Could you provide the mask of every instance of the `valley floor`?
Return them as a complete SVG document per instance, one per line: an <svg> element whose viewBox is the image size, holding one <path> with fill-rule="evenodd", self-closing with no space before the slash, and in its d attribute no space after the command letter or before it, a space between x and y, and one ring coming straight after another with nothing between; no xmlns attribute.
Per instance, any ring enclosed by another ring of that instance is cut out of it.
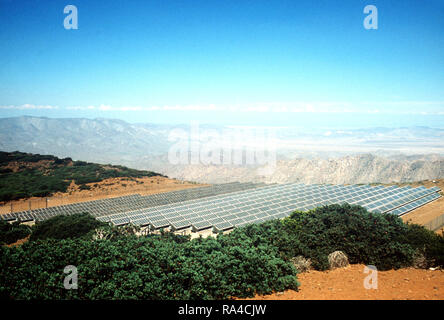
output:
<svg viewBox="0 0 444 320"><path fill-rule="evenodd" d="M301 284L299 291L287 290L285 292L262 296L258 295L253 299L258 300L444 300L444 270L426 270L410 268L395 270L383 271L379 271L377 275L378 289L366 289L364 286L364 280L369 274L364 273L364 265L351 265L345 268L321 272L319 271L311 271L299 274L298 279Z"/></svg>

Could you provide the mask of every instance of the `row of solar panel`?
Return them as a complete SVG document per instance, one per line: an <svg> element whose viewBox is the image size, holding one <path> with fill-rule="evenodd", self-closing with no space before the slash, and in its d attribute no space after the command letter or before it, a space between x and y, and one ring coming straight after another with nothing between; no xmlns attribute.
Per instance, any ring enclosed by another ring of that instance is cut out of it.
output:
<svg viewBox="0 0 444 320"><path fill-rule="evenodd" d="M44 220L59 215L69 215L77 213L87 212L97 217L101 216L130 211L139 208L146 208L169 203L175 203L191 199L195 199L213 195L222 194L264 186L264 184L245 183L233 182L234 183L219 184L206 187L200 187L170 192L145 196L137 195L139 194L107 199L103 199L72 204L12 213L0 217L5 220L13 220L20 219L21 221L38 220Z"/></svg>
<svg viewBox="0 0 444 320"><path fill-rule="evenodd" d="M67 215L75 213L87 212L92 208L98 208L103 210L107 210L109 206L111 209L115 206L125 204L129 204L136 199L142 197L137 194L136 195L132 195L113 198L107 199L102 199L93 201L89 201L78 203L66 205L43 208L7 214L2 218L6 220L14 220L18 218L23 221L32 220L36 217L45 218L49 218L61 214L65 214ZM105 212L112 213L112 210ZM128 205L129 209L132 206Z"/></svg>
<svg viewBox="0 0 444 320"><path fill-rule="evenodd" d="M198 201L190 201L180 204L157 207L152 210L138 210L129 213L105 217L102 221L110 221L117 225L125 224L130 222L139 225L150 225L155 228L171 226L175 229L179 229L191 226L198 229L214 226L216 229L233 227L243 223L252 223L273 218L277 216L285 216L296 210L307 210L321 205L345 202L362 202L362 197L367 198L367 205L374 203L375 207L391 208L389 204L393 207L402 199L404 203L436 191L422 187L416 188L405 187L401 188L396 187L344 186L323 186L316 185L308 186L292 184L273 186L231 194L227 196L217 196ZM384 196L389 197L388 201L381 201Z"/></svg>
<svg viewBox="0 0 444 320"><path fill-rule="evenodd" d="M193 212L189 210L192 209L197 209L197 206L192 204L188 201L189 205L185 207L187 208L181 212L177 212L178 208L171 209L174 208L170 206L166 206L155 208L154 208L152 212L159 211L157 210L162 210L167 212L171 212L176 214L179 213L184 213ZM236 207L232 205L231 206L229 205L221 207L216 204L217 199L213 199L215 200L207 201L201 201L200 206L198 207L207 206L207 209L210 209L207 204L213 204L214 209L220 209L224 210L231 209L235 209ZM243 201L243 205L246 206L253 204L256 201ZM275 199L276 204L281 204L282 206L282 200L284 199ZM231 200L233 204L234 203L232 197L226 197L225 200ZM264 201L263 197L260 201ZM274 198L277 195L273 195ZM250 198L252 198L250 194Z"/></svg>
<svg viewBox="0 0 444 320"><path fill-rule="evenodd" d="M282 198L283 190L281 189L271 194L269 192L268 197L265 196L266 190L261 189L262 197L258 197L256 200L260 201L269 200L281 206L286 205L285 200L290 200L289 198L285 199L279 199L276 197ZM314 200L316 196L312 194L305 198L303 197L301 193L297 194L295 190L290 190L290 196L294 197L292 203L301 203L301 201L306 200L308 201L307 206L314 204L320 200L318 199ZM223 210L231 206L225 207L225 203L216 203L221 201L217 199L214 199L210 201L200 201L200 207L204 206L208 209L214 208L219 210L221 208ZM250 200L255 199L251 192L249 194L243 193L250 201L240 199L241 201L236 202L234 198L224 198L228 200L231 200L231 204L242 203L247 206L255 202ZM329 193L319 193L316 198L323 197L327 197L331 196L336 195L334 191L330 191ZM353 194L349 193L348 201L353 203L354 197L349 197ZM164 210L169 207L158 207L157 210ZM177 212L179 208L175 208L170 210L172 212ZM337 192L340 195L345 195L346 193ZM305 191L306 193L313 192L308 190L308 188ZM188 207L193 209L193 204ZM370 200L374 200L371 197ZM186 210L183 211L186 213ZM386 188L388 190L390 189Z"/></svg>
<svg viewBox="0 0 444 320"><path fill-rule="evenodd" d="M402 215L422 206L426 204L439 198L440 198L440 196L437 192L433 194L429 195L402 206L399 207L393 210L388 212L388 213L398 215Z"/></svg>
<svg viewBox="0 0 444 320"><path fill-rule="evenodd" d="M346 201L350 203L365 204L361 201L366 198L367 205L373 204L373 208L388 205L387 201L379 201L386 196L393 202L397 201L401 203L407 200L421 196L420 192L427 190L423 187L413 189L408 187L401 188L395 187L345 186L317 185L310 186L294 184L288 184L265 187L255 190L234 193L229 195L211 197L204 200L195 200L184 202L189 205L182 211L178 210L177 204L167 205L156 208L147 216L145 212L137 211L127 214L123 213L112 216L112 222L116 224L125 224L131 220L142 225L151 223L155 227L164 227L170 225L177 229L183 228L193 223L196 228L204 227L212 223L218 228L234 226L240 223L258 222L276 215L286 215L295 209L307 210L320 205ZM270 212L267 216L256 215L258 203L268 203L260 209ZM208 215L209 221L198 215L191 215L197 211L202 210L208 213L213 213L213 217ZM25 213L21 220L33 218ZM433 188L428 190L439 191L439 188ZM223 199L227 201L232 203L224 203ZM158 216L154 215L157 210Z"/></svg>
<svg viewBox="0 0 444 320"><path fill-rule="evenodd" d="M254 202L253 200L267 200L266 194L270 200L277 196L281 196L281 187L276 186L274 187L267 187L261 188L260 193L262 195L254 197L259 193L255 192L247 192L237 193L232 196L223 197L223 199L233 202L241 202L245 205L248 205ZM219 202L220 197L212 197L202 201L197 200L195 201L186 201L187 208L191 208L211 204L215 204ZM295 186L295 188L299 187L308 193L310 189L317 187L315 186L308 186L298 185L300 186ZM175 208L174 211L176 210L177 205L171 205L169 206L163 206L155 208L154 210L159 209ZM294 193L290 195L294 198L296 196L302 196ZM308 195L308 198L313 198L313 195ZM290 192L295 192L298 190L294 189ZM276 203L281 202L276 199L275 200ZM341 186L342 189L346 187ZM270 188L272 192L270 194Z"/></svg>

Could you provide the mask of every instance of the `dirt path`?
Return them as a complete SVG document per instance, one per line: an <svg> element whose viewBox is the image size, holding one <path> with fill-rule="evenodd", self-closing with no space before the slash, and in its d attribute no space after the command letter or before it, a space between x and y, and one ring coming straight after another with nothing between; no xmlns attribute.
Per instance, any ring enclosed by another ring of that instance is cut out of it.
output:
<svg viewBox="0 0 444 320"><path fill-rule="evenodd" d="M298 277L301 284L300 288L298 292L291 290L264 296L257 296L253 299L262 300L394 300L444 300L444 270L423 270L411 268L378 272L378 289L365 289L364 284L364 280L368 275L363 272L365 265L352 265L346 268L323 272L315 271L311 271L299 274Z"/></svg>

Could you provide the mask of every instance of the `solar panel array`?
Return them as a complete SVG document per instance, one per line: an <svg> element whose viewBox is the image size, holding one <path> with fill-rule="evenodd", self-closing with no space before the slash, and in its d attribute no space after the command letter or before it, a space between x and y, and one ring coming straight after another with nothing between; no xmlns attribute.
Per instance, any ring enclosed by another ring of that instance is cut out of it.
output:
<svg viewBox="0 0 444 320"><path fill-rule="evenodd" d="M137 194L135 195L125 196L107 199L103 199L83 202L59 206L57 206L21 212L16 213L17 218L22 221L38 220L37 221L45 220L58 215L69 215L87 212L96 217L104 215L127 211L139 202L141 196Z"/></svg>
<svg viewBox="0 0 444 320"><path fill-rule="evenodd" d="M402 215L420 207L426 204L439 198L440 196L439 194L435 193L436 194L431 194L407 204L390 211L387 213L398 215Z"/></svg>
<svg viewBox="0 0 444 320"><path fill-rule="evenodd" d="M6 214L0 215L0 217L2 220L9 221L13 221L17 219L17 215L14 213L8 213Z"/></svg>
<svg viewBox="0 0 444 320"><path fill-rule="evenodd" d="M142 196L138 194L107 199L103 199L38 209L24 211L2 215L1 219L10 221L18 219L22 221L43 220L59 215L71 215L73 214L87 212L96 217L124 212L137 209L146 208L162 205L180 202L192 199L196 199L210 196L260 187L265 184L244 183L234 182L232 183L218 184L205 187L200 187L164 193Z"/></svg>
<svg viewBox="0 0 444 320"><path fill-rule="evenodd" d="M153 229L171 227L173 231L190 227L195 231L213 227L217 232L252 223L259 223L267 220L286 217L295 210L307 211L319 206L337 203L347 203L360 205L373 212L402 214L403 209L397 213L393 210L401 209L405 206L417 205L423 201L431 201L440 197L438 193L439 188L430 188L420 187L416 188L392 186L388 187L380 186L373 187L368 185L319 185L286 184L266 186L260 188L188 201L138 210L100 217L99 220L110 222L115 225L122 225L130 223L142 226L149 226Z"/></svg>
<svg viewBox="0 0 444 320"><path fill-rule="evenodd" d="M211 228L221 231L253 223L259 223L267 220L286 217L295 210L306 211L324 205L346 202L352 204L360 205L373 212L402 215L440 197L438 193L439 188L383 186L355 185L314 185L292 184L270 185L247 183L230 183L189 189L145 196L135 195L91 201L9 214L0 216L5 220L13 220L18 219L22 221L44 220L57 215L68 215L84 212L89 212L100 220L110 222L115 225L122 225L130 223L155 229L170 227L174 230L179 230L190 227L195 231Z"/></svg>

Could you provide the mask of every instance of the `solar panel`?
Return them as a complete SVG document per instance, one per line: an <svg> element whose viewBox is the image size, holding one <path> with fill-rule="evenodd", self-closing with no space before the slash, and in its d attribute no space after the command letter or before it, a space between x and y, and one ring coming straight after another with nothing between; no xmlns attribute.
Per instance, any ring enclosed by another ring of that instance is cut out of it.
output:
<svg viewBox="0 0 444 320"><path fill-rule="evenodd" d="M430 202L436 200L441 197L439 194L435 193L436 194L431 194L422 198L416 200L410 203L404 205L392 210L387 212L389 214L402 215L407 213L413 210Z"/></svg>
<svg viewBox="0 0 444 320"><path fill-rule="evenodd" d="M176 230L192 226L195 231L213 227L215 231L222 231L249 224L287 217L295 210L307 211L323 205L348 203L361 205L374 212L388 213L401 215L438 198L439 188L412 187L353 185L346 186L338 185L319 185L287 184L260 185L234 183L225 185L215 185L211 188L203 187L171 192L148 196L142 196L138 195L92 201L69 205L2 215L2 220L43 220L59 214L69 215L81 211L90 211L101 221L110 222L116 225L131 223L138 225L150 225L155 229L170 227ZM204 196L197 195L200 191Z"/></svg>
<svg viewBox="0 0 444 320"><path fill-rule="evenodd" d="M171 224L172 227L177 230L192 226L190 225L192 224L188 221L186 220L182 220L180 221L176 221L172 223Z"/></svg>
<svg viewBox="0 0 444 320"><path fill-rule="evenodd" d="M233 225L231 223L224 221L226 222L222 222L214 224L214 229L215 227L216 231L223 231L233 228Z"/></svg>
<svg viewBox="0 0 444 320"><path fill-rule="evenodd" d="M88 212L96 217L111 215L115 213L130 211L143 208L147 208L171 204L177 203L192 199L199 199L221 194L229 194L235 192L262 187L266 185L262 183L246 183L232 182L234 183L216 184L211 186L194 188L145 196L142 196L138 194L113 198L96 200L41 209L33 212L36 217L32 216L30 217L24 213L29 211L20 212L23 220L34 220L38 215L38 220L44 220L57 214L68 215L79 213ZM17 217L17 212L13 217Z"/></svg>
<svg viewBox="0 0 444 320"><path fill-rule="evenodd" d="M205 220L201 220L203 221L197 222L192 224L193 228L197 231L205 229L212 227L212 224L209 222Z"/></svg>

